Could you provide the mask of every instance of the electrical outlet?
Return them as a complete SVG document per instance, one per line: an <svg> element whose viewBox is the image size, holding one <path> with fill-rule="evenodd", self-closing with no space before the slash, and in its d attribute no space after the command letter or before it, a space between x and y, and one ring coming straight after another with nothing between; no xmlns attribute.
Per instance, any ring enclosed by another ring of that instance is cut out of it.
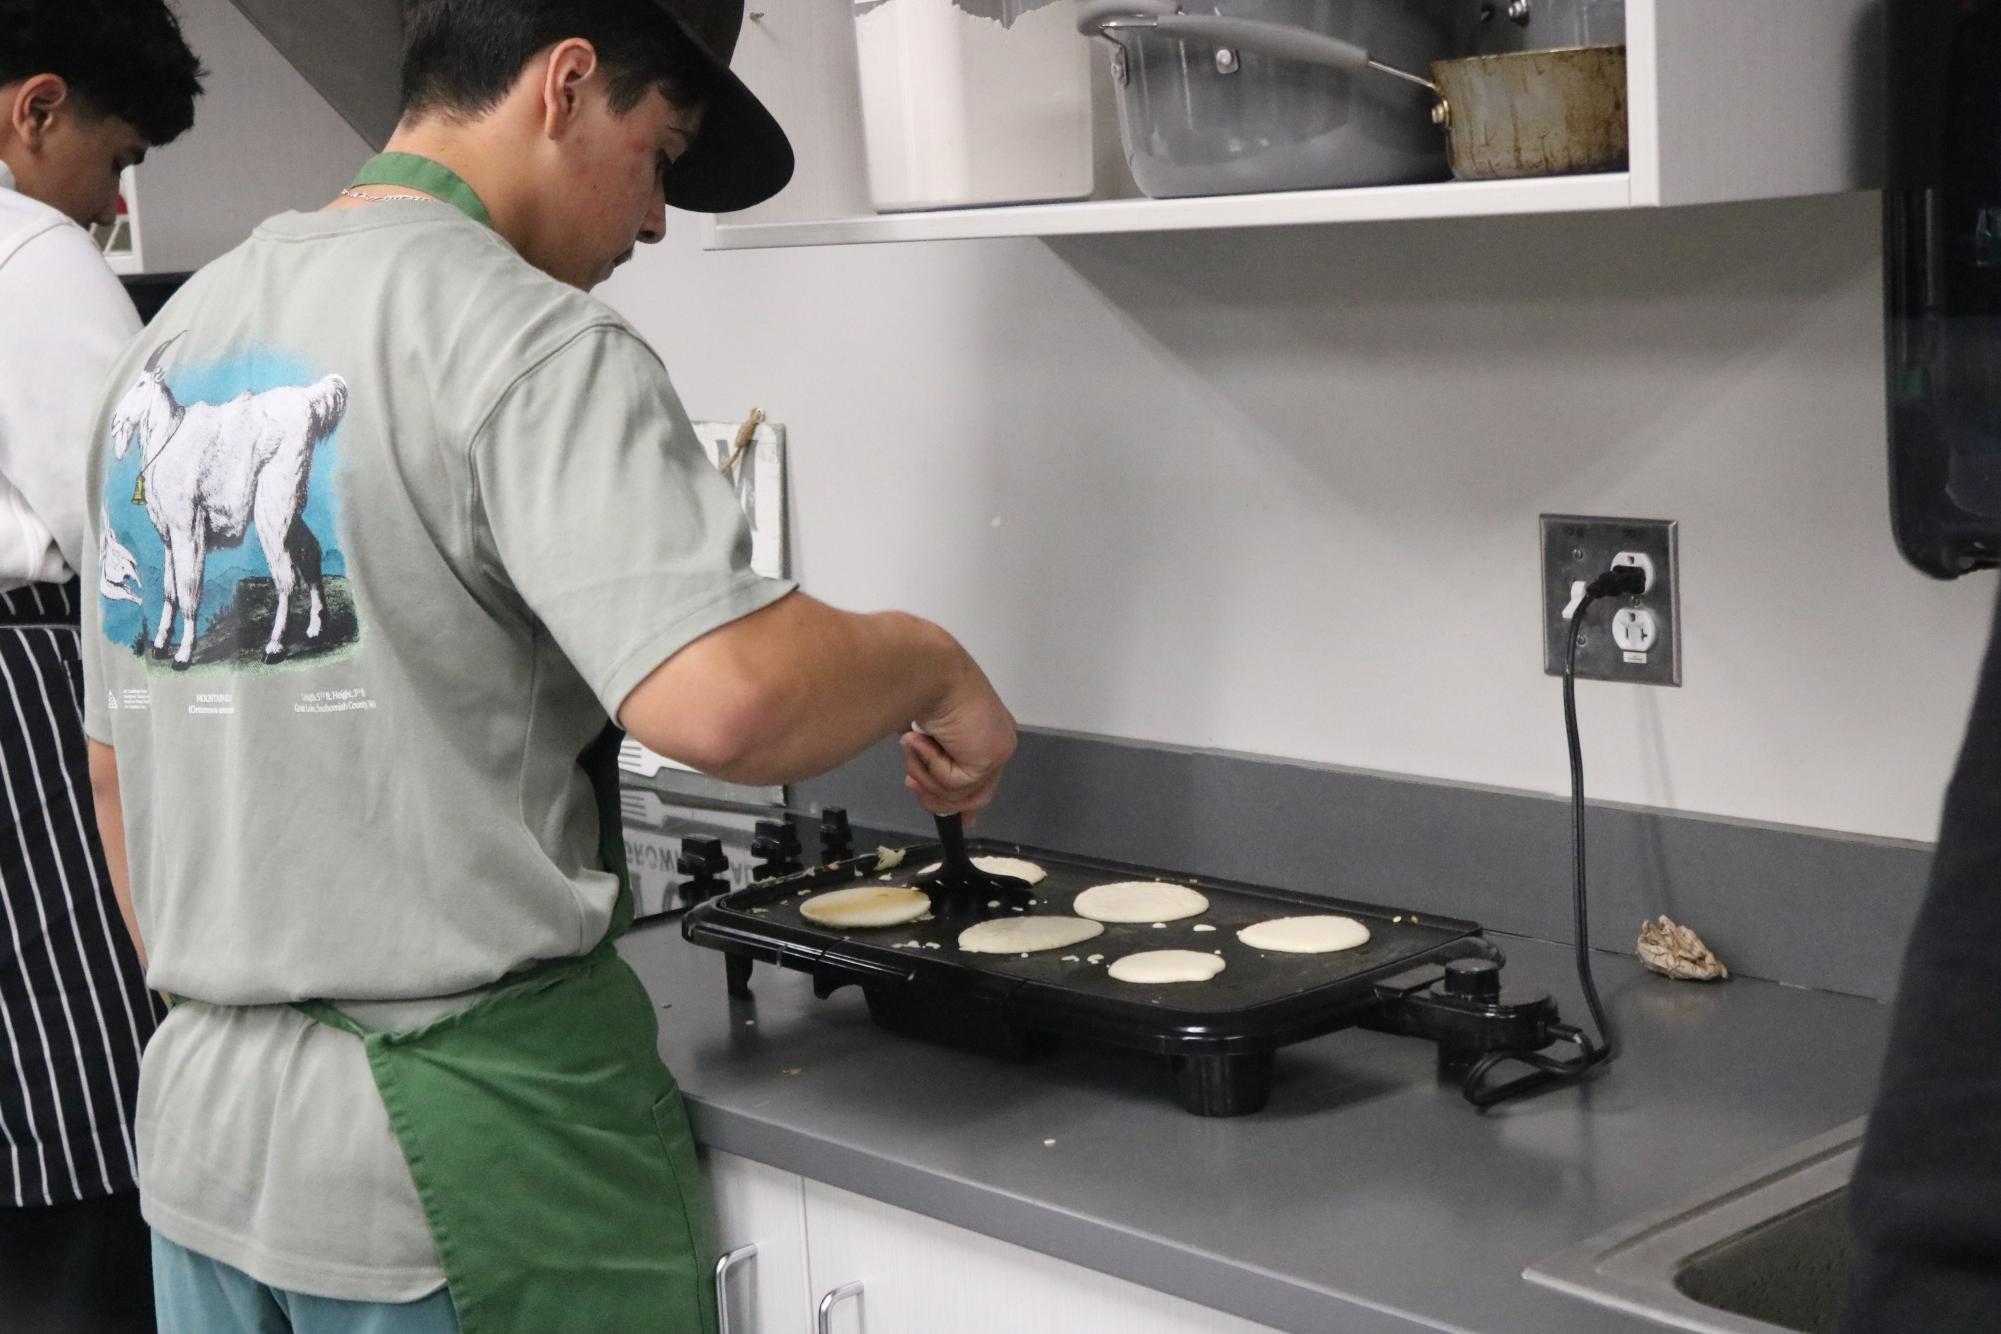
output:
<svg viewBox="0 0 2001 1334"><path fill-rule="evenodd" d="M1562 675L1571 623L1566 614L1586 584L1615 564L1638 566L1647 576L1646 592L1629 597L1599 599L1588 610L1577 652L1578 678L1676 686L1681 685L1677 549L1677 524L1673 521L1600 518L1543 514L1541 524L1543 642L1546 674Z"/></svg>

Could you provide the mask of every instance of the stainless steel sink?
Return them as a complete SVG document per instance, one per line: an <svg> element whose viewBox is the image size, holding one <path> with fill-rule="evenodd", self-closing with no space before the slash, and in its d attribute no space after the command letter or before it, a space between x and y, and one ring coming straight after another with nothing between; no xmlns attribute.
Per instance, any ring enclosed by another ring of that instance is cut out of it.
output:
<svg viewBox="0 0 2001 1334"><path fill-rule="evenodd" d="M1587 1300L1698 1334L1831 1334L1847 1281L1846 1197L1865 1123L1858 1120L1805 1143L1694 1198L1625 1223L1526 1270L1525 1278Z"/></svg>

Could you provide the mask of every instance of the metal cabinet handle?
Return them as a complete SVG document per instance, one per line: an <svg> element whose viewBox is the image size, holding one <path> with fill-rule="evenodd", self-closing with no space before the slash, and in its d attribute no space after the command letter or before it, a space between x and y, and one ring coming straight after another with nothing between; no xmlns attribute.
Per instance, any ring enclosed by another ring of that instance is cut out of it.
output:
<svg viewBox="0 0 2001 1334"><path fill-rule="evenodd" d="M728 1286L729 1275L736 1266L755 1257L759 1248L754 1244L748 1244L721 1256L715 1267L715 1292L717 1304L719 1334L731 1334L731 1325Z"/></svg>
<svg viewBox="0 0 2001 1334"><path fill-rule="evenodd" d="M832 1334L832 1311L838 1303L849 1298L858 1297L862 1294L864 1285L861 1281L853 1281L839 1286L826 1293L819 1301L816 1326L817 1334Z"/></svg>

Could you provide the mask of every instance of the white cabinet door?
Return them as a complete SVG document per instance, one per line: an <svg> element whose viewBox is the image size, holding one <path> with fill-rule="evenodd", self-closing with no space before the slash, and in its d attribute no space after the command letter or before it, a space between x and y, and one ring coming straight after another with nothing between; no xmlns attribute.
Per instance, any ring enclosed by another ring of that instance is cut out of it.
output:
<svg viewBox="0 0 2001 1334"><path fill-rule="evenodd" d="M860 1282L863 1291L834 1305L830 1327L833 1334L1270 1334L1265 1327L1066 1262L809 1180L805 1184L809 1269L814 1300L847 1283Z"/></svg>
<svg viewBox="0 0 2001 1334"><path fill-rule="evenodd" d="M726 1284L728 1326L724 1334L802 1334L810 1328L803 1215L802 1183L800 1177L725 1152L703 1151L702 1158L714 1200L717 1222L716 1241L725 1254L755 1245L756 1252L731 1266Z"/></svg>

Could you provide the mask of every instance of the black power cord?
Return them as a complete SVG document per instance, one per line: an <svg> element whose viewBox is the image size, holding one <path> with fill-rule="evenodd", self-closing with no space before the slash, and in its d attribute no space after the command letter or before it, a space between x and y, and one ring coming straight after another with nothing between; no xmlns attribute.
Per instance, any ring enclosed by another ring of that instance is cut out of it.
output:
<svg viewBox="0 0 2001 1334"><path fill-rule="evenodd" d="M1587 1063L1594 1066L1612 1060L1616 1052L1614 1032L1599 995L1591 968L1588 923L1585 792L1582 753L1575 698L1576 660L1582 626L1588 609L1600 598L1636 595L1645 591L1646 576L1640 568L1616 565L1589 583L1575 610L1568 630L1563 687L1563 703L1572 785L1573 861L1573 901L1576 960L1580 984L1599 1035L1596 1052Z"/></svg>
<svg viewBox="0 0 2001 1334"><path fill-rule="evenodd" d="M1466 1076L1465 1097L1483 1109L1547 1084L1580 1077L1589 1070L1612 1060L1617 1053L1614 1031L1595 984L1590 957L1588 917L1585 792L1582 753L1575 698L1576 660L1581 631L1589 608L1600 599L1641 594L1646 588L1646 574L1637 567L1613 566L1587 585L1572 612L1566 639L1562 692L1566 735L1571 774L1573 902L1576 965L1580 985L1598 1035L1595 1041L1582 1030L1563 1025L1552 1027L1559 1040L1577 1047L1577 1055L1566 1059L1536 1053L1496 1052L1480 1060ZM1486 1078L1497 1065L1513 1061L1530 1066L1535 1072L1495 1086Z"/></svg>

